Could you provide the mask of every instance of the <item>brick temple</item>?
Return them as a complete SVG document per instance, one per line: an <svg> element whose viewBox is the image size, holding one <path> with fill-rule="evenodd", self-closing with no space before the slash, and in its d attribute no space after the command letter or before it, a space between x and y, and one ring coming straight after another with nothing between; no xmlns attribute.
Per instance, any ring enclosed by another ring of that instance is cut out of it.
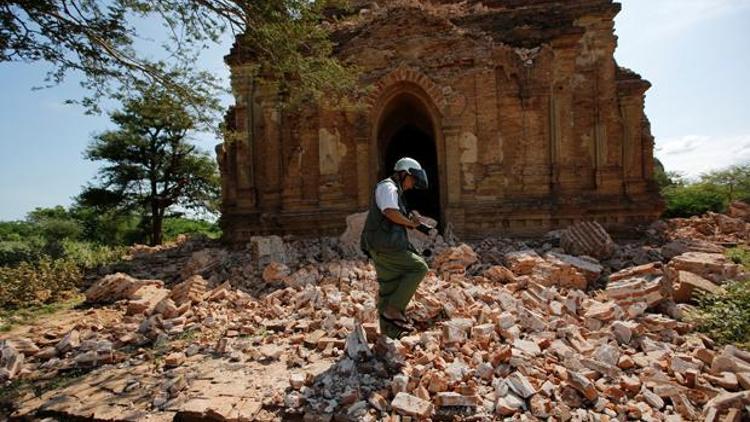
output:
<svg viewBox="0 0 750 422"><path fill-rule="evenodd" d="M618 65L613 56L617 42L613 22L622 5L609 0L528 0L434 1L360 1L330 25L337 57L362 69L359 81L365 93L341 106L320 102L282 108L282 98L272 84L255 82L253 60L236 44L228 58L236 103L226 116L234 137L217 148L223 183L222 223L228 242L245 242L251 235L288 234L307 236L338 234L345 229L345 216L368 208L374 184L389 173L395 160L406 155L421 161L430 176L430 191L408 197L409 204L461 237L472 238L489 235L538 235L582 219L598 221L611 230L620 230L658 218L663 206L653 179L653 139L644 109L644 97L651 84L635 73Z"/></svg>

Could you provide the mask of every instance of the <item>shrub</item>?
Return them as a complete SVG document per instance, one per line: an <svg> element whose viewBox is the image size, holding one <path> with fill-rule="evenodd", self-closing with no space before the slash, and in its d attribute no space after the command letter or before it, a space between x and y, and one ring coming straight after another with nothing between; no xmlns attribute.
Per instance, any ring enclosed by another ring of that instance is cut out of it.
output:
<svg viewBox="0 0 750 422"><path fill-rule="evenodd" d="M742 345L750 343L750 280L730 282L724 285L724 292L713 295L699 295L697 299L698 305L697 310L690 315L690 319L697 324L697 329L708 334L716 341L721 344L733 343Z"/></svg>
<svg viewBox="0 0 750 422"><path fill-rule="evenodd" d="M62 259L54 260L44 257L35 263L24 262L16 267L0 267L0 308L15 308L33 306L54 302L67 298L83 284L83 274L80 268L71 260Z"/></svg>
<svg viewBox="0 0 750 422"><path fill-rule="evenodd" d="M62 242L63 256L83 269L91 269L120 261L122 257L126 254L127 247L121 246L117 247L102 245L90 242L86 242L67 240Z"/></svg>
<svg viewBox="0 0 750 422"><path fill-rule="evenodd" d="M719 212L723 212L727 205L724 193L715 186L708 184L693 184L689 185L680 185L670 186L666 188L662 192L667 205L664 215L665 218L684 217L689 217L703 214L708 211Z"/></svg>
<svg viewBox="0 0 750 422"><path fill-rule="evenodd" d="M57 206L52 208L37 208L33 211L29 212L27 216L27 222L33 224L35 230L50 242L55 241L61 241L64 239L75 239L81 236L83 229L80 223L62 206Z"/></svg>
<svg viewBox="0 0 750 422"><path fill-rule="evenodd" d="M0 241L21 241L30 237L38 234L37 228L34 224L24 221L0 221Z"/></svg>
<svg viewBox="0 0 750 422"><path fill-rule="evenodd" d="M218 239L222 233L218 225L204 220L196 220L185 218L168 218L164 220L163 233L164 241L170 241L175 239L178 235L185 234L196 234L203 235L212 239Z"/></svg>
<svg viewBox="0 0 750 422"><path fill-rule="evenodd" d="M83 228L82 239L92 242L109 245L125 245L143 241L143 237L142 230L139 226L140 217L130 214L120 214L79 205L72 209L72 213L81 224Z"/></svg>
<svg viewBox="0 0 750 422"><path fill-rule="evenodd" d="M750 250L743 247L734 247L736 248L731 248L726 251L726 256L730 259L736 264L740 264L746 267L746 268L750 268Z"/></svg>
<svg viewBox="0 0 750 422"><path fill-rule="evenodd" d="M24 241L20 240L14 241L0 241L0 267L5 266L14 267L23 262L35 262L44 256L44 243L41 239L34 238Z"/></svg>

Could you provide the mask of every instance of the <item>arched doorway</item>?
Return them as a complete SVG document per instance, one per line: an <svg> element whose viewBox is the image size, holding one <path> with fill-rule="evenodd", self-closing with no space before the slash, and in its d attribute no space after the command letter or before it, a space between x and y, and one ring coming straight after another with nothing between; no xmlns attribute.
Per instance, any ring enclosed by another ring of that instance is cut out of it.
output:
<svg viewBox="0 0 750 422"><path fill-rule="evenodd" d="M418 211L423 215L437 220L441 228L442 222L440 194L440 181L436 135L434 124L429 111L420 98L413 94L405 92L391 98L384 108L379 121L377 141L379 164L379 175L381 179L390 175L396 161L403 157L409 157L417 159L427 172L429 183L429 189L425 191L412 190L405 193L405 199L410 208Z"/></svg>

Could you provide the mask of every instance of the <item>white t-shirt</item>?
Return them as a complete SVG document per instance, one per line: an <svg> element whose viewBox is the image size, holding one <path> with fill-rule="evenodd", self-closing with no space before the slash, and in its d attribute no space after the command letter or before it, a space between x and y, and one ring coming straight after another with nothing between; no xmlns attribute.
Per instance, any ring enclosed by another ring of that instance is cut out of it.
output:
<svg viewBox="0 0 750 422"><path fill-rule="evenodd" d="M387 209L394 209L399 210L398 199L398 189L394 182L390 181L384 181L386 182L379 183L376 188L375 193L376 204L381 211L381 212Z"/></svg>

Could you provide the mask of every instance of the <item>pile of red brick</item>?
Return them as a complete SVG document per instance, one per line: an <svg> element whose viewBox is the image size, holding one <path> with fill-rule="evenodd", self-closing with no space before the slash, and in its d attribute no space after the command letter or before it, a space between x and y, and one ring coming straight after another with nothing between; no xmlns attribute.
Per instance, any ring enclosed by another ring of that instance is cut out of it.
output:
<svg viewBox="0 0 750 422"><path fill-rule="evenodd" d="M222 284L205 279L199 273L227 266L211 257L232 257L228 252L197 253L190 271L181 271L177 285L116 274L103 277L86 292L90 307L72 311L68 316L2 335L0 378L41 383L75 370L88 372L71 384L52 389L39 396L29 393L18 399L15 417L51 414L99 419L151 417L224 420L279 419L298 415L310 420L411 420L456 418L493 419L523 415L526 419L587 420L742 420L750 403L750 353L729 346L720 348L682 319L696 291L719 292L726 281L745 277L742 268L719 253L686 251L665 262L654 262L613 272L603 260L580 254L587 249L612 252L617 246L595 224L579 225L559 248L506 250L489 264L467 244L445 247L432 261L432 269L420 286L408 311L419 330L395 341L378 335L375 271L363 260L292 261L280 239L255 239L254 259L264 258L255 278L243 280L238 272Z"/></svg>

